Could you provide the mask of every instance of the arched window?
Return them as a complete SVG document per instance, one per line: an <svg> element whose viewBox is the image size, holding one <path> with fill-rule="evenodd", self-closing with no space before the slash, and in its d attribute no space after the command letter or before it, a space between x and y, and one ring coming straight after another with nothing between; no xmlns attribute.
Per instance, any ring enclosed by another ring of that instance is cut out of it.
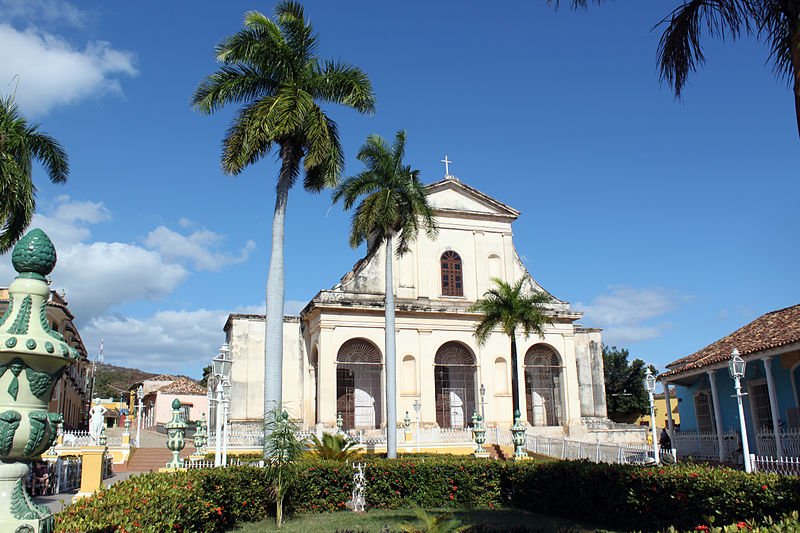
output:
<svg viewBox="0 0 800 533"><path fill-rule="evenodd" d="M382 420L382 359L379 350L371 343L363 339L352 339L345 342L338 351L337 358L337 411L342 416L344 429L363 428L380 428Z"/></svg>
<svg viewBox="0 0 800 533"><path fill-rule="evenodd" d="M460 257L455 251L446 251L441 257L442 294L446 296L463 296L463 283L462 262Z"/></svg>
<svg viewBox="0 0 800 533"><path fill-rule="evenodd" d="M450 341L442 345L436 353L434 363L434 377L436 412L437 424L443 428L462 428L468 425L476 405L475 375L476 369L475 358L468 348L459 342Z"/></svg>
<svg viewBox="0 0 800 533"><path fill-rule="evenodd" d="M533 426L556 426L561 424L563 416L562 411L561 389L562 371L559 357L551 347L541 344L533 345L525 354L525 385L528 422Z"/></svg>

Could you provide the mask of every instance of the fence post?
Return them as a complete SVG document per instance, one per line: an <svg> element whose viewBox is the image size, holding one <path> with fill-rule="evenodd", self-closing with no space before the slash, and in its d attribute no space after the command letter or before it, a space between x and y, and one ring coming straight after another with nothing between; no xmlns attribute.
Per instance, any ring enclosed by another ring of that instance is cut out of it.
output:
<svg viewBox="0 0 800 533"><path fill-rule="evenodd" d="M598 463L600 462L600 444L598 440L596 447L596 458L595 462Z"/></svg>
<svg viewBox="0 0 800 533"><path fill-rule="evenodd" d="M758 466L757 468L756 458L755 454L750 454L750 463L753 467L753 473L759 472L758 471Z"/></svg>

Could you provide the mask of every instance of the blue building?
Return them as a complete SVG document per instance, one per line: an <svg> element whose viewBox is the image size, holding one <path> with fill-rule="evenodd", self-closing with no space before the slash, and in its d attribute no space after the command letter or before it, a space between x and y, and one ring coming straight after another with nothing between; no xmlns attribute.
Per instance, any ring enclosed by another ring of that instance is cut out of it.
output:
<svg viewBox="0 0 800 533"><path fill-rule="evenodd" d="M732 351L735 347L746 363L745 375L742 381L742 392L747 394L743 400L750 453L765 456L800 456L800 403L798 396L800 379L800 304L787 308L766 313L750 323L696 352L671 363L659 378L667 392L674 385L678 397L681 431L675 434L672 419L668 423L679 455L692 455L698 458L734 461L741 455L739 432L740 424L733 380L728 369ZM681 446L692 448L682 453Z"/></svg>

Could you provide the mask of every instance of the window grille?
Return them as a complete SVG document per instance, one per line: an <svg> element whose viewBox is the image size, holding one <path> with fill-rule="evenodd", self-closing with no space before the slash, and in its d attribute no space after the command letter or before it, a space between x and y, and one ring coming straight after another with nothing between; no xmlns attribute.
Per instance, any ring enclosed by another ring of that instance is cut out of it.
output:
<svg viewBox="0 0 800 533"><path fill-rule="evenodd" d="M476 369L475 360L472 354L463 344L451 341L446 343L440 347L435 356L434 377L436 413L437 424L442 428L463 428L469 426L473 412L476 406L475 374Z"/></svg>
<svg viewBox="0 0 800 533"><path fill-rule="evenodd" d="M463 283L462 262L460 257L455 251L446 251L441 257L442 294L446 296L463 296Z"/></svg>
<svg viewBox="0 0 800 533"><path fill-rule="evenodd" d="M525 359L525 383L527 420L533 426L556 426L561 424L562 420L561 383L562 375L559 357L552 349L543 345L535 345L526 352Z"/></svg>
<svg viewBox="0 0 800 533"><path fill-rule="evenodd" d="M749 392L751 400L751 405L753 413L753 420L757 432L763 428L772 429L772 420L771 409L767 385L763 383L751 386Z"/></svg>
<svg viewBox="0 0 800 533"><path fill-rule="evenodd" d="M337 412L341 413L344 429L380 428L382 421L382 361L380 352L374 345L363 339L353 339L344 343L337 354Z"/></svg>
<svg viewBox="0 0 800 533"><path fill-rule="evenodd" d="M698 433L715 433L715 427L713 415L713 407L711 397L708 392L701 392L695 395L695 410L697 423Z"/></svg>

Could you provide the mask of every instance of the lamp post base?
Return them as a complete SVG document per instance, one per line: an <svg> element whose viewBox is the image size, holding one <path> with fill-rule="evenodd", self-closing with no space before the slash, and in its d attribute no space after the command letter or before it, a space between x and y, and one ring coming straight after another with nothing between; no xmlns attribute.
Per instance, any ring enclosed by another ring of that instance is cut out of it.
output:
<svg viewBox="0 0 800 533"><path fill-rule="evenodd" d="M0 517L0 531L12 533L51 533L54 529L54 521L49 509L45 506L40 506L33 503L26 492L24 480L27 476L29 468L27 464L18 462L1 462L0 467Z"/></svg>

